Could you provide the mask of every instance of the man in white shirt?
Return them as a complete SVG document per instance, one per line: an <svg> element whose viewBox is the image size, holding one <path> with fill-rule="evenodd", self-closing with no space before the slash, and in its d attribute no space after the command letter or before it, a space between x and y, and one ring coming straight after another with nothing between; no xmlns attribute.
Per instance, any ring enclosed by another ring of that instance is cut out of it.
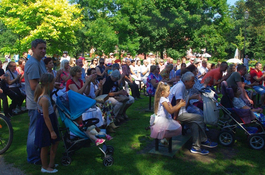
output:
<svg viewBox="0 0 265 175"><path fill-rule="evenodd" d="M141 78L144 84L146 84L147 78L150 72L150 66L148 65L148 61L147 60L143 60L143 65L141 67Z"/></svg>
<svg viewBox="0 0 265 175"><path fill-rule="evenodd" d="M187 67L192 64L194 64L194 58L190 58L190 60L186 65Z"/></svg>
<svg viewBox="0 0 265 175"><path fill-rule="evenodd" d="M198 95L194 95L190 96L190 94L188 90L192 88L195 82L194 81L194 74L190 72L185 72L187 73L183 74L180 81L170 89L169 101L173 104L171 105L174 106L180 102L182 100L186 101L186 105L180 109L177 113L174 114L174 119L178 120L178 121L186 123L191 129L192 139L192 143L193 141L192 147L190 151L192 153L197 153L203 155L205 155L209 153L209 151L200 148L202 146L210 148L213 148L217 146L217 143L209 141L205 133L205 125L203 117L202 115L187 112L186 107L189 100L192 99L198 98Z"/></svg>
<svg viewBox="0 0 265 175"><path fill-rule="evenodd" d="M208 72L207 63L205 60L203 62L202 60L202 65L203 66L199 67L198 72L198 77L199 81L201 81L204 75Z"/></svg>

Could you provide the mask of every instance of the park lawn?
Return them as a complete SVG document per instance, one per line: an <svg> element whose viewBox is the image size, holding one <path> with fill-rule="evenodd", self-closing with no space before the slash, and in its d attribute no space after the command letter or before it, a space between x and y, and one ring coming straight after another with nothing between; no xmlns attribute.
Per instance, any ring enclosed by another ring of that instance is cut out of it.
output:
<svg viewBox="0 0 265 175"><path fill-rule="evenodd" d="M153 141L149 136L151 132L144 129L149 125L149 116L152 114L143 112L148 106L148 96L143 99L138 100L129 108L128 112L129 120L121 125L120 128L116 129L117 133L111 134L115 139L105 142L115 148L114 156L114 164L110 167L103 167L101 152L95 147L86 147L79 150L72 156L72 164L66 167L61 165L58 168L59 172L57 174L77 175L78 174L136 174L161 174L165 175L182 174L205 174L265 174L265 169L264 150L257 151L249 148L246 136L241 131L237 135L238 139L232 148L228 148L221 146L215 148L213 152L208 155L211 161L201 161L197 159L186 159L193 156L186 148L176 154L175 158L172 158L148 154L142 150ZM13 117L12 122L14 130L14 140L9 150L4 155L5 161L12 164L16 167L23 170L27 174L35 175L40 174L41 166L28 164L26 160L27 155L26 150L26 144L29 119L27 113ZM56 159L59 164L64 150L62 141L60 143ZM228 155L223 150L229 150ZM230 152L233 155L229 156Z"/></svg>

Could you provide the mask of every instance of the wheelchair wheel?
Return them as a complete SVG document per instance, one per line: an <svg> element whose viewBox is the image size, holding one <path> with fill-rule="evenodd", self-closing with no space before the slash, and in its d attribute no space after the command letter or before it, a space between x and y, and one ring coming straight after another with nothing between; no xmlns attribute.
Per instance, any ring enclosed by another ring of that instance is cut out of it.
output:
<svg viewBox="0 0 265 175"><path fill-rule="evenodd" d="M114 162L114 160L112 156L111 155L107 155L104 159L103 161L103 165L107 167L108 166L112 166Z"/></svg>
<svg viewBox="0 0 265 175"><path fill-rule="evenodd" d="M106 154L109 155L111 155L111 157L114 153L114 148L111 146L107 146Z"/></svg>
<svg viewBox="0 0 265 175"><path fill-rule="evenodd" d="M13 130L12 125L8 118L1 114L0 115L0 155L7 151L11 145L13 138Z"/></svg>
<svg viewBox="0 0 265 175"><path fill-rule="evenodd" d="M218 138L220 144L224 146L229 146L233 145L235 140L234 135L231 131L225 130L224 130L220 132Z"/></svg>
<svg viewBox="0 0 265 175"><path fill-rule="evenodd" d="M259 150L263 148L265 144L265 142L264 137L263 137L260 135L253 134L255 135L251 135L248 139L250 147L256 150Z"/></svg>
<svg viewBox="0 0 265 175"><path fill-rule="evenodd" d="M67 166L70 165L72 160L71 161L71 157L67 156L63 156L61 160L61 162L63 166Z"/></svg>

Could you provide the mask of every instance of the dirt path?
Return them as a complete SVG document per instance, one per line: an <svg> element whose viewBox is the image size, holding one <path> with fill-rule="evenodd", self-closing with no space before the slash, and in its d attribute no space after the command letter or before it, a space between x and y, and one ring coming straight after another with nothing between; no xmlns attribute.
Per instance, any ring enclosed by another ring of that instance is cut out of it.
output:
<svg viewBox="0 0 265 175"><path fill-rule="evenodd" d="M25 173L19 169L12 166L12 164L6 164L4 161L4 157L0 155L0 174L3 175L25 175Z"/></svg>

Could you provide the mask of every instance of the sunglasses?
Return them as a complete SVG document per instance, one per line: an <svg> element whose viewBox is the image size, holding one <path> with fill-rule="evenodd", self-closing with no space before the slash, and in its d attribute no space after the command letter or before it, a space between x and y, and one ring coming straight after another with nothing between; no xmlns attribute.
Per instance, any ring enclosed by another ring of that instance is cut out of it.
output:
<svg viewBox="0 0 265 175"><path fill-rule="evenodd" d="M104 62L100 62L100 64L104 64Z"/></svg>

